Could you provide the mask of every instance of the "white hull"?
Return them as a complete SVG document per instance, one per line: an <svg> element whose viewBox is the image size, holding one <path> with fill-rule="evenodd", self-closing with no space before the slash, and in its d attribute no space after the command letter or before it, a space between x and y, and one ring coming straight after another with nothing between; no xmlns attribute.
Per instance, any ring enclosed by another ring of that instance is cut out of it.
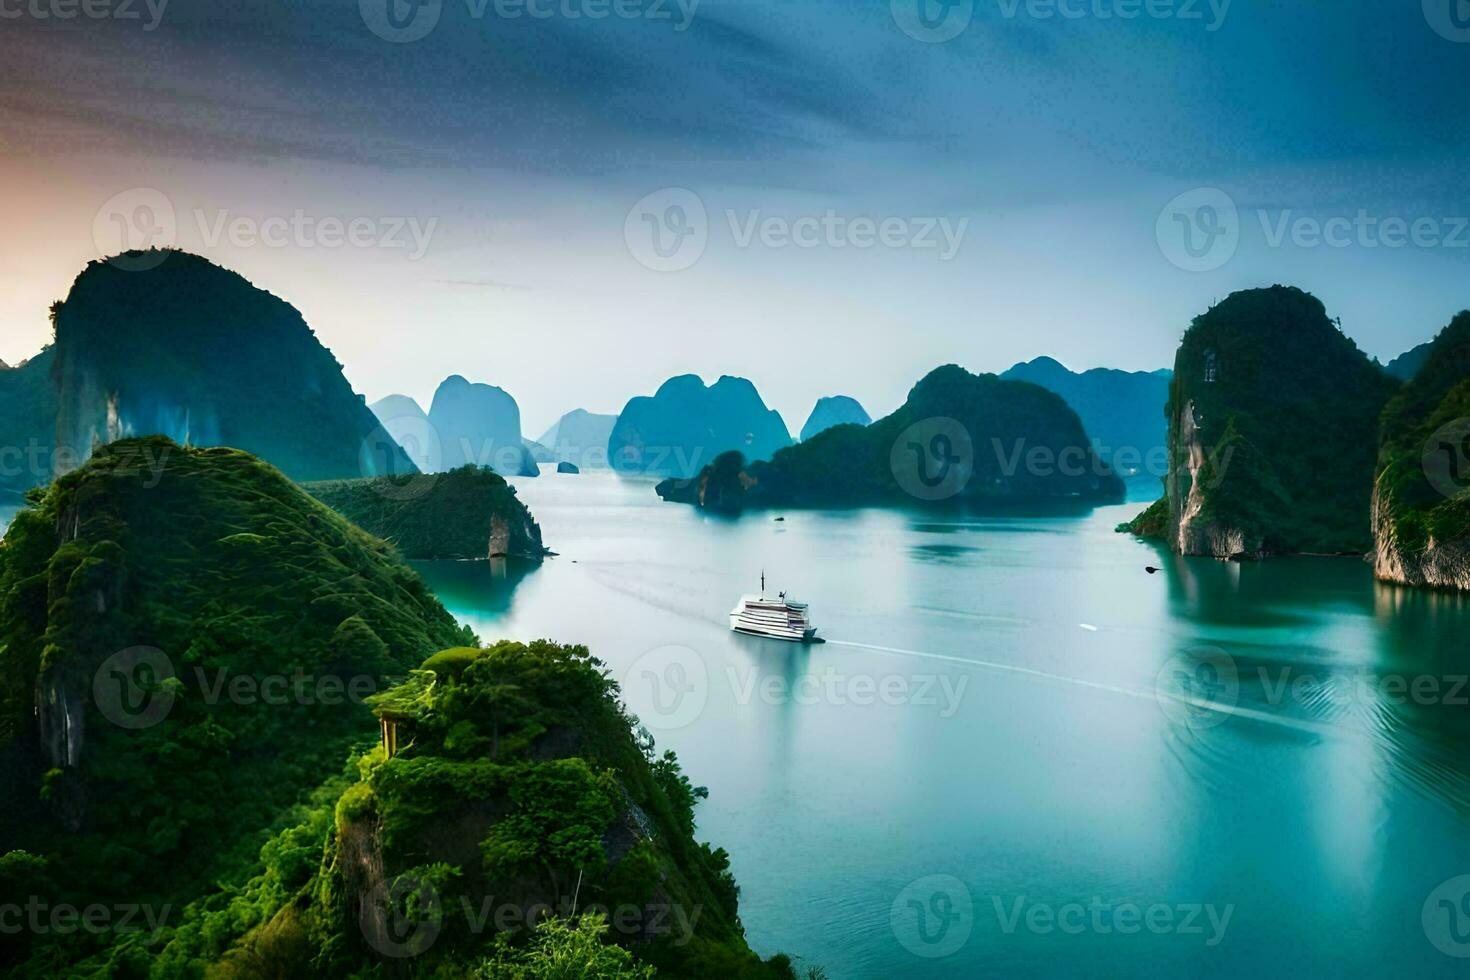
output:
<svg viewBox="0 0 1470 980"><path fill-rule="evenodd" d="M779 599L773 600L758 596L745 596L730 614L730 623L732 631L756 636L793 642L813 642L816 638L817 629L810 625L806 604Z"/></svg>

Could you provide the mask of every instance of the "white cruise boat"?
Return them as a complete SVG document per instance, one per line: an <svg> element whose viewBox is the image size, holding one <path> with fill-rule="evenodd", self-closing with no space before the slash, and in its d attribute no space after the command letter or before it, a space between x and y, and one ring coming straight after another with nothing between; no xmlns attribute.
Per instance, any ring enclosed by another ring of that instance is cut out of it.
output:
<svg viewBox="0 0 1470 980"><path fill-rule="evenodd" d="M821 642L817 637L817 628L811 627L807 604L787 599L784 591L775 600L764 596L764 573L762 579L762 595L744 595L730 614L731 629L736 632L794 642Z"/></svg>

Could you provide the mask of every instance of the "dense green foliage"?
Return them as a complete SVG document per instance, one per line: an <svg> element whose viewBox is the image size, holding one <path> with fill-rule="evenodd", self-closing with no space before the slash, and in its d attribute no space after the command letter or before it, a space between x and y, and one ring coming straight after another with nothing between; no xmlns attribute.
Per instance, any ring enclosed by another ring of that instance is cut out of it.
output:
<svg viewBox="0 0 1470 980"><path fill-rule="evenodd" d="M1265 552L1362 553L1371 547L1369 511L1380 413L1397 384L1361 352L1327 316L1321 301L1297 288L1276 286L1238 292L1193 321L1178 350L1168 406L1170 459L1169 490L1171 522L1177 520L1193 486L1198 485L1202 502L1198 522L1238 531ZM1191 410L1205 464L1194 479L1188 471L1189 450L1180 421Z"/></svg>
<svg viewBox="0 0 1470 980"><path fill-rule="evenodd" d="M901 409L869 426L839 425L775 454L769 462L756 461L736 473L728 456L719 458L693 482L664 481L658 491L667 499L732 511L742 506L857 506L927 502L915 493L918 468L936 469L932 460L921 455L929 451L934 434L943 434L955 467L964 472L953 493L931 502L954 506L1012 501L1076 500L1098 501L1122 498L1123 484L1090 449L1087 435L1076 415L1056 394L1029 383L1002 380L993 375L973 375L954 364L936 369L915 385Z"/></svg>
<svg viewBox="0 0 1470 980"><path fill-rule="evenodd" d="M540 560L545 554L540 529L512 486L492 470L468 465L446 473L405 475L312 483L304 485L309 493L360 527L394 544L407 559L473 559L499 554Z"/></svg>
<svg viewBox="0 0 1470 980"><path fill-rule="evenodd" d="M386 761L379 754L365 764L367 797L354 804L355 818L340 821L346 837L358 829L381 844L381 864L388 879L437 867L435 890L444 907L479 909L489 900L514 909L519 927L538 906L564 916L577 907L608 910L615 927L611 938L669 975L778 976L749 952L742 938L726 853L694 842L694 805L706 793L688 782L671 753L660 755L619 704L617 686L585 648L539 641L528 645L506 641L484 651L461 648L436 655L405 685L374 700L380 712L401 725L399 753ZM477 930L458 916L445 916L432 955L459 960L494 940L495 929Z"/></svg>
<svg viewBox="0 0 1470 980"><path fill-rule="evenodd" d="M525 947L518 948L507 940L498 943L494 955L481 966L480 976L486 980L651 980L657 973L651 965L637 963L627 950L603 942L602 938L608 931L606 916L591 912L576 919L550 918L536 924L531 942Z"/></svg>
<svg viewBox="0 0 1470 980"><path fill-rule="evenodd" d="M94 443L131 435L163 434L189 445L230 446L254 453L300 481L415 471L413 467L344 378L340 365L319 342L294 306L194 254L156 250L89 264L76 279L66 299L55 307L55 350L59 405L56 423L59 443L84 458Z"/></svg>
<svg viewBox="0 0 1470 980"><path fill-rule="evenodd" d="M390 548L312 499L271 466L237 449L184 449L160 436L101 446L89 463L33 495L0 543L0 774L7 803L0 824L0 854L21 849L42 862L32 866L9 856L5 865L26 875L19 892L54 904L133 903L176 906L237 875L268 834L372 726L364 698L436 649L474 642ZM38 976L117 937L22 933L1 956L29 959ZM153 648L143 668L117 655L138 647Z"/></svg>
<svg viewBox="0 0 1470 980"><path fill-rule="evenodd" d="M708 387L695 374L669 378L652 397L642 396L631 399L620 413L608 441L609 464L620 472L671 475L690 480L719 454L737 449L751 459L763 460L792 442L780 413L767 408L753 384L744 378L724 376Z"/></svg>
<svg viewBox="0 0 1470 980"><path fill-rule="evenodd" d="M53 350L48 347L35 357L15 368L0 366L0 506L16 503L25 490L50 481L53 472L56 416L57 404L51 369L54 358Z"/></svg>
<svg viewBox="0 0 1470 980"><path fill-rule="evenodd" d="M1169 504L1167 498L1160 498L1131 520L1118 525L1115 530L1119 532L1128 533L1145 538L1164 539L1168 536Z"/></svg>
<svg viewBox="0 0 1470 980"><path fill-rule="evenodd" d="M27 929L0 937L0 967L15 976L261 977L402 975L461 977L794 977L789 959L760 960L744 942L727 854L695 840L695 804L705 795L623 710L616 685L586 649L541 642L479 648L385 543L348 523L268 465L236 449L186 449L156 436L102 446L89 463L33 496L0 545L0 679L3 683L3 774L8 803L0 830L0 895L44 908L144 909L131 928ZM122 716L105 695L117 651L146 645L162 660L126 675L136 705ZM374 710L398 735L392 759L374 742Z"/></svg>
<svg viewBox="0 0 1470 980"><path fill-rule="evenodd" d="M1454 423L1470 418L1470 310L1457 315L1433 342L1415 375L1388 403L1383 412L1377 488L1389 522L1379 533L1391 533L1400 548L1422 550L1432 539L1440 543L1470 538L1470 474L1447 471L1443 487L1459 482L1461 491L1450 497L1430 481L1426 469L1445 448L1462 464L1470 455L1465 439L1470 427L1449 429L1453 442L1444 446L1432 444L1434 435Z"/></svg>
<svg viewBox="0 0 1470 980"><path fill-rule="evenodd" d="M737 893L724 852L694 842L694 803L704 792L688 783L671 753L656 756L652 741L620 707L616 686L585 648L541 642L451 649L428 659L405 683L371 699L377 710L402 728L398 755L387 759L381 746L366 751L289 813L235 882L185 906L157 935L123 937L82 965L80 972L132 971L157 977L432 976L558 980L562 978L739 977L787 980L795 976L785 956L763 962L746 947L736 911Z"/></svg>

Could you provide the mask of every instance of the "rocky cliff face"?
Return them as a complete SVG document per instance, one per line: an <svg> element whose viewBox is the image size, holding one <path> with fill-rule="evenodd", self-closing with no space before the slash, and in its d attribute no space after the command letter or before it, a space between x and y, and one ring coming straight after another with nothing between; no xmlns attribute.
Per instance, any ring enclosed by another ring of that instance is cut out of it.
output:
<svg viewBox="0 0 1470 980"><path fill-rule="evenodd" d="M1371 548L1370 507L1379 412L1396 385L1337 328L1317 299L1297 289L1279 286L1236 293L1192 322L1177 355L1168 406L1167 542L1178 553L1226 558L1281 553L1365 553Z"/></svg>
<svg viewBox="0 0 1470 980"><path fill-rule="evenodd" d="M94 446L128 436L159 434L186 445L236 447L268 460L294 479L318 479L413 471L413 465L396 445L373 438L379 423L346 381L339 365L292 306L237 275L193 254L173 252L144 271L103 262L90 263L55 310L58 449L79 461L88 458Z"/></svg>
<svg viewBox="0 0 1470 980"><path fill-rule="evenodd" d="M453 470L467 464L490 467L498 473L509 476L536 476L540 469L523 441L519 408L513 397L503 389L488 384L472 383L460 375L455 375L446 379L436 390L427 419L439 442L442 470Z"/></svg>
<svg viewBox="0 0 1470 980"><path fill-rule="evenodd" d="M1409 586L1470 592L1470 538L1464 537L1452 540L1438 540L1429 536L1417 547L1412 547L1395 534L1395 521L1387 494L1375 488L1373 503L1373 528L1375 543L1373 558L1375 576L1381 580Z"/></svg>
<svg viewBox="0 0 1470 980"><path fill-rule="evenodd" d="M640 396L630 400L618 418L607 443L611 465L620 472L675 476L689 480L721 453L736 449L752 460L766 459L792 442L780 414L766 407L751 381L725 375L708 388L698 376L684 375L667 380L652 397Z"/></svg>
<svg viewBox="0 0 1470 980"><path fill-rule="evenodd" d="M840 424L853 424L865 426L871 423L871 418L858 401L848 396L839 395L823 397L819 399L801 430L800 440L806 442L822 431Z"/></svg>
<svg viewBox="0 0 1470 980"><path fill-rule="evenodd" d="M1168 525L1171 546L1180 554L1239 558L1260 556L1264 543L1259 533L1232 526L1209 511L1207 490L1217 486L1229 461L1223 459L1220 467L1213 467L1202 436L1193 401L1185 401L1171 420L1171 430L1177 433L1175 447L1177 459L1166 480L1170 519Z"/></svg>
<svg viewBox="0 0 1470 980"><path fill-rule="evenodd" d="M1462 312L1433 342L1416 372L1384 409L1372 511L1375 574L1381 579L1406 585L1470 591L1470 312Z"/></svg>

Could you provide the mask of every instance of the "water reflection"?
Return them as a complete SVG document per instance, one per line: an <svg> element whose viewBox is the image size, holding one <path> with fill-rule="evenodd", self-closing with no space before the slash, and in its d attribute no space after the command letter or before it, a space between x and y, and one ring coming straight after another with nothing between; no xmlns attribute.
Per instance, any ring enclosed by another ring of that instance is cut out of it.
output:
<svg viewBox="0 0 1470 980"><path fill-rule="evenodd" d="M511 609L514 593L524 580L541 568L540 563L522 559L501 557L474 561L416 561L410 563L449 609L472 609L483 615L503 615Z"/></svg>
<svg viewBox="0 0 1470 980"><path fill-rule="evenodd" d="M1372 699L1368 719L1392 758L1394 775L1450 803L1463 815L1470 816L1470 761L1465 748L1470 745L1470 597L1409 589L1385 583L1374 583L1375 619L1384 627L1377 632L1380 664L1371 684L1358 693L1359 700Z"/></svg>
<svg viewBox="0 0 1470 980"><path fill-rule="evenodd" d="M678 644L696 652L709 669L709 704L690 724L656 735L712 793L699 810L699 832L730 851L742 890L741 917L757 950L796 950L834 976L1238 976L1284 966L1307 974L1450 976L1460 967L1427 942L1418 916L1428 894L1470 855L1470 711L1453 679L1470 671L1470 602L1375 584L1366 563L1339 559L1279 559L1251 565L1182 558L1111 531L1130 507L1073 518L789 510L779 525L768 514L715 523L615 479L524 483L526 498L561 558L519 583L492 579L444 598L482 633L584 641L620 676L656 645ZM1186 936L1003 932L991 906L1024 895L1053 902L1072 900L1212 902L1237 906L1226 940L1208 949ZM930 964L901 947L889 927L889 907L903 885L934 873L953 874L975 894L976 932L961 952ZM762 570L811 606L828 645L808 649L730 634L725 615L737 596L756 587ZM806 691L833 670L846 678L901 678L916 693L925 675L967 685L953 712L915 697L865 705ZM1443 677L1437 698L1418 697L1394 678ZM1200 702L1158 699L1160 673ZM1198 672L1212 649L1229 658L1226 671ZM466 569L439 565L425 573L433 585Z"/></svg>

